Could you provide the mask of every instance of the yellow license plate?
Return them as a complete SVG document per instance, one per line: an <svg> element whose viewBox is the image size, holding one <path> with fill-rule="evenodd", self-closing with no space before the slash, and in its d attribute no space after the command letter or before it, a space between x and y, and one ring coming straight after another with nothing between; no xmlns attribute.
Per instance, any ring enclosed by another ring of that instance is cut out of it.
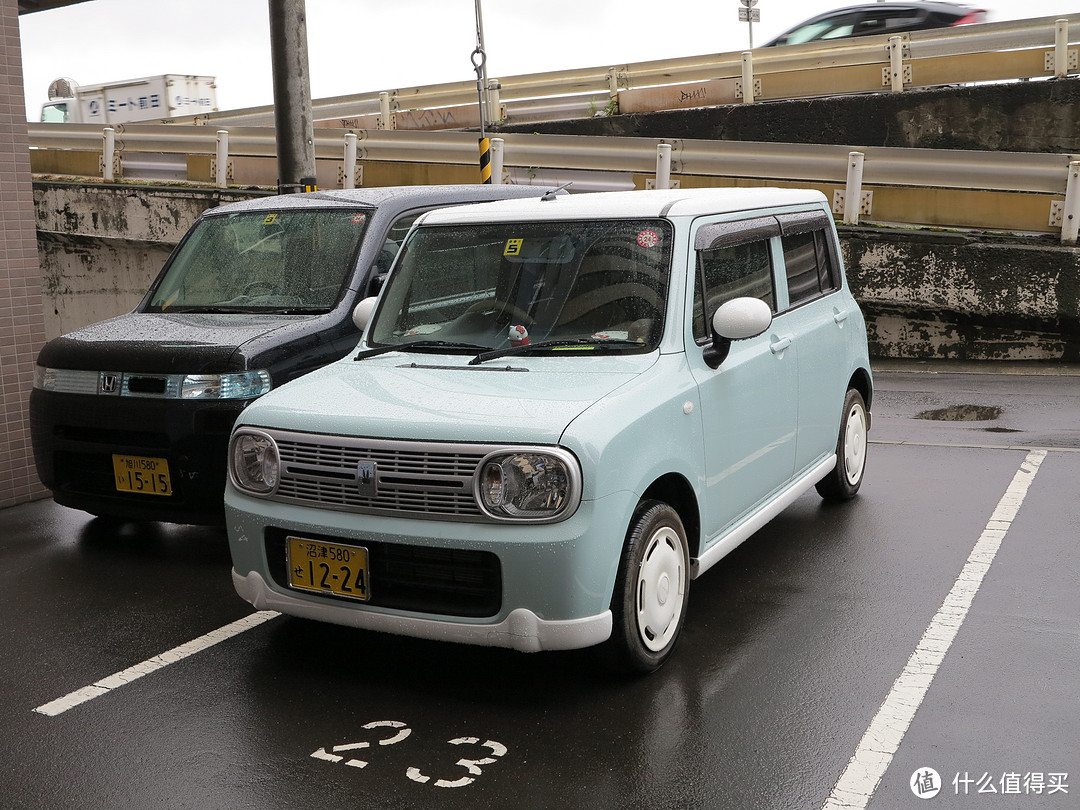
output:
<svg viewBox="0 0 1080 810"><path fill-rule="evenodd" d="M112 455L116 491L144 494L168 496L172 495L170 474L167 460L162 458L120 455Z"/></svg>
<svg viewBox="0 0 1080 810"><path fill-rule="evenodd" d="M292 536L287 537L287 557L289 584L293 588L320 593L327 593L358 600L367 601L370 597L370 586L367 561L367 550L362 547L345 545Z"/></svg>

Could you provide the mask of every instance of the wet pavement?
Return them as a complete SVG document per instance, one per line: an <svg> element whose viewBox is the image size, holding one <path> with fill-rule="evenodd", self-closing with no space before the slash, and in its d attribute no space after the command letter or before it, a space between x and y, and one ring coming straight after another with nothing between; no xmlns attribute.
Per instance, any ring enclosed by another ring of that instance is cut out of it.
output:
<svg viewBox="0 0 1080 810"><path fill-rule="evenodd" d="M393 637L255 613L232 591L225 534L212 528L107 523L44 501L0 511L0 709L6 733L0 743L0 808L807 808L1075 808L1080 804L1080 375L987 372L981 367L879 367L866 481L858 499L837 507L809 493L691 586L689 614L677 654L661 671L641 679L612 678L592 652L524 654Z"/></svg>

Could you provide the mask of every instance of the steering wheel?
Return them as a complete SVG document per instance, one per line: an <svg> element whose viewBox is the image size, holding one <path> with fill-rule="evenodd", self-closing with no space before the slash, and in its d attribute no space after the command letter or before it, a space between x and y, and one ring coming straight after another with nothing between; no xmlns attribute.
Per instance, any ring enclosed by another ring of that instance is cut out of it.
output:
<svg viewBox="0 0 1080 810"><path fill-rule="evenodd" d="M526 326L531 325L536 321L530 315L519 307L508 302L501 302L493 297L476 302L467 308L459 317L464 318L474 315L491 311L502 313L507 313L520 324Z"/></svg>

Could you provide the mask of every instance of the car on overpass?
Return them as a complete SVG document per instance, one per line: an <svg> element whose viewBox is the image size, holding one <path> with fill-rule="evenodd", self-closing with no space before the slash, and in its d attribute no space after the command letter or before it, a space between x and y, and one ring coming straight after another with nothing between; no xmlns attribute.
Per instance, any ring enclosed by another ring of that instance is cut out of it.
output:
<svg viewBox="0 0 1080 810"><path fill-rule="evenodd" d="M906 32L942 28L984 22L988 16L985 10L961 4L946 2L879 2L847 7L817 15L792 28L766 44L766 47L797 44L872 35L891 35Z"/></svg>
<svg viewBox="0 0 1080 810"><path fill-rule="evenodd" d="M355 303L376 291L412 222L422 213L445 206L543 194L548 188L478 184L357 189L264 197L208 209L186 233L135 311L53 338L39 352L29 406L33 450L38 475L58 503L104 517L214 525L222 522L228 437L238 413L267 391L349 353L361 337L351 318Z"/></svg>

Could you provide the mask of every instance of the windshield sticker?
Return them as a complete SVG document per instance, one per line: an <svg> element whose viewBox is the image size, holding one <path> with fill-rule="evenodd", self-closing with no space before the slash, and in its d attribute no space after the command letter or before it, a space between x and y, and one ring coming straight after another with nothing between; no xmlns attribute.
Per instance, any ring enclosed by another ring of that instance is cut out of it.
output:
<svg viewBox="0 0 1080 810"><path fill-rule="evenodd" d="M358 225L363 224L366 218L366 215L362 213L356 213L352 215L351 220L352 224Z"/></svg>
<svg viewBox="0 0 1080 810"><path fill-rule="evenodd" d="M659 236L655 231L649 230L642 230L637 237L637 241L640 246L646 248L652 248L657 246L659 242Z"/></svg>
<svg viewBox="0 0 1080 810"><path fill-rule="evenodd" d="M504 256L519 256L523 246L523 238L517 238L515 239L509 239L504 250Z"/></svg>
<svg viewBox="0 0 1080 810"><path fill-rule="evenodd" d="M278 214L276 213L269 213L265 218L263 222L264 225L269 225L274 224L277 218Z"/></svg>

